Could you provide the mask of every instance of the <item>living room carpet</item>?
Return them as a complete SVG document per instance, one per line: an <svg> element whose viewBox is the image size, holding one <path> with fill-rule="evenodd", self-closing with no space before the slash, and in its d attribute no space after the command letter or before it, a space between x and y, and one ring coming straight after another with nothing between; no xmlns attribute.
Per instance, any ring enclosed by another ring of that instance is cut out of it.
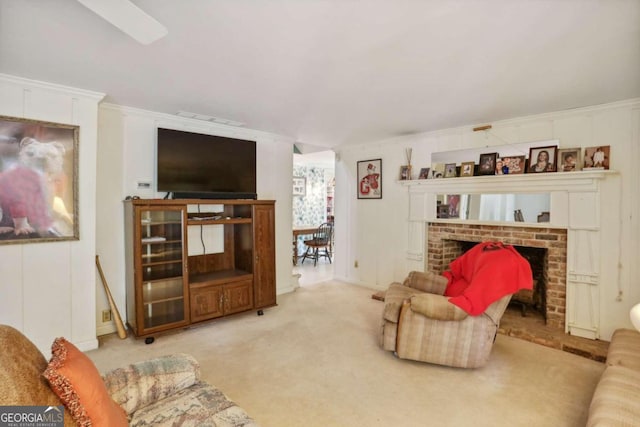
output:
<svg viewBox="0 0 640 427"><path fill-rule="evenodd" d="M190 353L200 362L204 379L219 388L264 427L311 426L538 426L584 426L591 397L604 367L602 363L507 336L498 335L488 364L483 368L472 370L458 369L399 359L379 348L377 341L382 304L371 298L372 289L335 281L329 281L299 288L294 292L278 296L278 306L265 311L264 317L252 312L157 336L155 343L146 346L143 339L128 338L122 341L114 334L101 338L100 348L87 353L102 372L132 362L165 354L181 352Z"/></svg>

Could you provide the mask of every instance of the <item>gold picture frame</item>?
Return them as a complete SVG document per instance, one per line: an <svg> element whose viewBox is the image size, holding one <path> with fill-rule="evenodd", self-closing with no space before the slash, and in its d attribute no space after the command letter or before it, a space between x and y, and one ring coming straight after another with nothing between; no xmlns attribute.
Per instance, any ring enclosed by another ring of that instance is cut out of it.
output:
<svg viewBox="0 0 640 427"><path fill-rule="evenodd" d="M0 117L0 244L48 242L75 240L79 240L78 191L78 154L79 126L4 116Z"/></svg>
<svg viewBox="0 0 640 427"><path fill-rule="evenodd" d="M460 175L461 177L474 176L474 174L475 162L471 161L472 162L463 162L461 165L460 171Z"/></svg>

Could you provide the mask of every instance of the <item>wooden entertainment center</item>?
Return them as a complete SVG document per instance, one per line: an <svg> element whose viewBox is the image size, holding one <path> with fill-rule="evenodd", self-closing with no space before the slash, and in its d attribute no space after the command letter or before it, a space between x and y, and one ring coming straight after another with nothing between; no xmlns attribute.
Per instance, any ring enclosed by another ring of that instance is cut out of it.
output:
<svg viewBox="0 0 640 427"><path fill-rule="evenodd" d="M275 264L275 201L256 200L158 199L125 200L127 324L136 336L149 336L156 333L236 313L255 310L262 315L262 309L276 305ZM198 236L189 241L188 235Z"/></svg>

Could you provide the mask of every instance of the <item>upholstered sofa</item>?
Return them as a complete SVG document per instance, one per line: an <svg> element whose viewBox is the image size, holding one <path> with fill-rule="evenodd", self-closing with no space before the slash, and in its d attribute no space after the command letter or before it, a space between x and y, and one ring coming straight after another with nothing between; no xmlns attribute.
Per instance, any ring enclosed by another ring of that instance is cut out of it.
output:
<svg viewBox="0 0 640 427"><path fill-rule="evenodd" d="M606 367L596 388L590 406L587 427L640 426L640 332L629 329L618 329L613 334L607 354Z"/></svg>
<svg viewBox="0 0 640 427"><path fill-rule="evenodd" d="M105 388L117 412L122 412L124 423L133 426L256 426L254 422L245 411L227 398L221 391L201 380L199 366L193 357L183 354L178 354L137 363L108 372L101 379L105 382L99 386ZM54 391L55 385L50 375L45 378L46 372L50 370L53 362L47 362L42 354L23 334L10 326L0 325L0 391L0 406L62 406L62 401ZM67 404L64 409L64 426L77 426L76 409ZM114 425L98 416L90 421L78 422L83 425ZM91 363L88 358L82 357L85 363ZM99 411L106 405L98 404Z"/></svg>

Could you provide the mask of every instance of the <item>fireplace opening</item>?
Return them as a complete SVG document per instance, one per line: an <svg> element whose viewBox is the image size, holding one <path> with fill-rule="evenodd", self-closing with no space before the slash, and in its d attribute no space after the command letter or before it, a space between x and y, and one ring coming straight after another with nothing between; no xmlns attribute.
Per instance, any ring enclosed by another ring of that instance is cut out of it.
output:
<svg viewBox="0 0 640 427"><path fill-rule="evenodd" d="M546 322L546 301L547 267L548 263L547 254L548 249L513 245L517 252L525 258L531 266L533 279L533 289L529 290L523 289L514 294L509 305L519 307L523 317L526 316L528 311L532 310L540 314ZM451 241L459 243L459 251L451 260L451 261L474 247L479 242L461 241Z"/></svg>
<svg viewBox="0 0 640 427"><path fill-rule="evenodd" d="M451 224L429 223L427 231L427 269L440 274L446 270L451 262L465 251L482 241L500 241L513 246L529 261L532 268L534 287L533 291L522 291L512 297L514 303L509 309L524 320L534 320L554 329L564 331L566 306L566 230L562 229L503 226L493 226L481 224ZM518 306L522 312L518 314ZM526 317L521 317L523 311Z"/></svg>

